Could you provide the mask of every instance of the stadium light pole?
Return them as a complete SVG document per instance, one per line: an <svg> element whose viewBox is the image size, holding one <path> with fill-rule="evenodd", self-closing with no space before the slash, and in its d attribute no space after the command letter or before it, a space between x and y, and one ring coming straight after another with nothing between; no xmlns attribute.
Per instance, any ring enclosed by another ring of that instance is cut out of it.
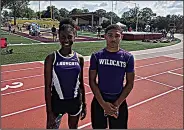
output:
<svg viewBox="0 0 184 130"><path fill-rule="evenodd" d="M24 1L20 7L21 8L27 3L25 2Z"/></svg>
<svg viewBox="0 0 184 130"><path fill-rule="evenodd" d="M51 18L52 20L52 9L51 4L51 0L50 1L50 6Z"/></svg>
<svg viewBox="0 0 184 130"><path fill-rule="evenodd" d="M137 33L138 25L138 18L139 6L138 8L139 4L137 7L138 7L136 11L136 17L137 15L136 24L136 31ZM136 2L135 4L135 9L136 7Z"/></svg>
<svg viewBox="0 0 184 130"><path fill-rule="evenodd" d="M112 2L112 11L113 13L113 0ZM112 14L111 15L111 26L112 24Z"/></svg>
<svg viewBox="0 0 184 130"><path fill-rule="evenodd" d="M136 3L132 2L128 2L131 3L135 4L135 8L136 10L136 6L137 7L136 14L136 31L137 33L138 25L138 17L139 7L137 5L139 4L136 5Z"/></svg>
<svg viewBox="0 0 184 130"><path fill-rule="evenodd" d="M39 19L41 19L41 15L40 8L40 0L39 1Z"/></svg>
<svg viewBox="0 0 184 130"><path fill-rule="evenodd" d="M112 14L114 10L114 7L113 0L112 1ZM111 26L113 24L112 15L111 16ZM116 0L115 7L115 11L117 7L117 2Z"/></svg>
<svg viewBox="0 0 184 130"><path fill-rule="evenodd" d="M136 11L136 33L138 28L138 12L139 12L139 7L138 8L139 4L136 5L136 3L133 2L122 1L127 3L131 3L135 5L135 8L138 7L137 11ZM138 6L137 6L138 5Z"/></svg>

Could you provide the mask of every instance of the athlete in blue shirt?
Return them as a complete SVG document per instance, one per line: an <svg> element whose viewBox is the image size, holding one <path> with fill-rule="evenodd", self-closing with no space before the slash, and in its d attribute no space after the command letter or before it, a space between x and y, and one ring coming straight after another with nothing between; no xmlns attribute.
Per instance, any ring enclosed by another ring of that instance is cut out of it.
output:
<svg viewBox="0 0 184 130"><path fill-rule="evenodd" d="M89 83L93 93L94 93L94 97L91 106L91 115L92 127L95 129L103 129L107 128L107 117L109 120L109 128L116 129L127 129L128 113L128 109L126 101L127 96L128 96L132 89L134 84L134 59L133 55L126 51L120 48L120 43L122 39L122 30L120 26L116 25L111 25L106 28L105 33L105 38L107 43L105 48L99 51L94 53L91 55L89 73ZM123 86L124 78L126 76L126 84ZM95 81L98 74L98 83Z"/></svg>
<svg viewBox="0 0 184 130"><path fill-rule="evenodd" d="M55 51L51 54L46 57L44 67L45 90L46 111L47 113L47 126L45 126L49 129L58 129L60 125L62 115L63 116L66 112L68 115L68 125L70 129L77 129L78 125L79 118L81 115L81 120L85 118L86 114L85 92L83 80L83 70L84 60L82 56L72 50L72 46L75 38L75 26L72 20L68 19L64 19L64 20L60 22L59 29L59 39L61 46L60 50Z"/></svg>

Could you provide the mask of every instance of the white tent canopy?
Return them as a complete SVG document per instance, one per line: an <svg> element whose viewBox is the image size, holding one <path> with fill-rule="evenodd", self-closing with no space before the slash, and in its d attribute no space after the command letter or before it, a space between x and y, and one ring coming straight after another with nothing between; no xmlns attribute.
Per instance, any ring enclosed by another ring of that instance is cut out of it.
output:
<svg viewBox="0 0 184 130"><path fill-rule="evenodd" d="M26 22L22 24L26 25L30 25L32 23L28 22Z"/></svg>
<svg viewBox="0 0 184 130"><path fill-rule="evenodd" d="M123 27L126 27L126 25L119 22L115 24L121 26Z"/></svg>

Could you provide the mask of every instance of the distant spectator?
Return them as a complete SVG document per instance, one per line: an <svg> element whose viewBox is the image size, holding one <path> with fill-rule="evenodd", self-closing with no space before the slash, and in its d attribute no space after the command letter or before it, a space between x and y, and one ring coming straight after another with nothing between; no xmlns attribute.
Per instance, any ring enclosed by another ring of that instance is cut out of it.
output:
<svg viewBox="0 0 184 130"><path fill-rule="evenodd" d="M55 25L53 25L53 27L51 29L53 36L53 41L56 41L57 37L57 33Z"/></svg>
<svg viewBox="0 0 184 130"><path fill-rule="evenodd" d="M97 38L101 38L101 27L99 25L97 28L97 34L98 32L97 37Z"/></svg>
<svg viewBox="0 0 184 130"><path fill-rule="evenodd" d="M12 32L13 33L15 33L15 27Z"/></svg>
<svg viewBox="0 0 184 130"><path fill-rule="evenodd" d="M167 34L167 33L166 29L163 29L162 32L164 38L166 38Z"/></svg>
<svg viewBox="0 0 184 130"><path fill-rule="evenodd" d="M30 32L31 26L32 25L28 25L27 27L27 31L28 29Z"/></svg>
<svg viewBox="0 0 184 130"><path fill-rule="evenodd" d="M11 25L10 23L8 27L9 27L9 33L11 33L12 26Z"/></svg>
<svg viewBox="0 0 184 130"><path fill-rule="evenodd" d="M129 27L128 31L131 32L132 32L132 27Z"/></svg>
<svg viewBox="0 0 184 130"><path fill-rule="evenodd" d="M75 26L75 31L76 29L75 34L76 38L78 35L77 31L81 30L80 29L80 27L79 26Z"/></svg>
<svg viewBox="0 0 184 130"><path fill-rule="evenodd" d="M20 30L19 25L18 23L17 25L17 30L19 31Z"/></svg>
<svg viewBox="0 0 184 130"><path fill-rule="evenodd" d="M170 32L170 37L173 41L174 39L174 29L171 29Z"/></svg>

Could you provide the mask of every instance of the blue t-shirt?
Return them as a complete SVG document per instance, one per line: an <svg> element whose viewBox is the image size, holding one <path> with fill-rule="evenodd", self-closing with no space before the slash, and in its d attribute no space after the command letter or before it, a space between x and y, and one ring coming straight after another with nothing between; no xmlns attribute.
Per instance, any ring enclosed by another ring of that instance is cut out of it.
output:
<svg viewBox="0 0 184 130"><path fill-rule="evenodd" d="M98 80L98 86L104 99L113 99L111 100L117 99L123 90L123 83L126 71L127 72L134 72L134 59L133 55L126 51L122 49L121 49L117 52L111 52L107 51L105 48L91 55L90 64L90 70L97 70Z"/></svg>

